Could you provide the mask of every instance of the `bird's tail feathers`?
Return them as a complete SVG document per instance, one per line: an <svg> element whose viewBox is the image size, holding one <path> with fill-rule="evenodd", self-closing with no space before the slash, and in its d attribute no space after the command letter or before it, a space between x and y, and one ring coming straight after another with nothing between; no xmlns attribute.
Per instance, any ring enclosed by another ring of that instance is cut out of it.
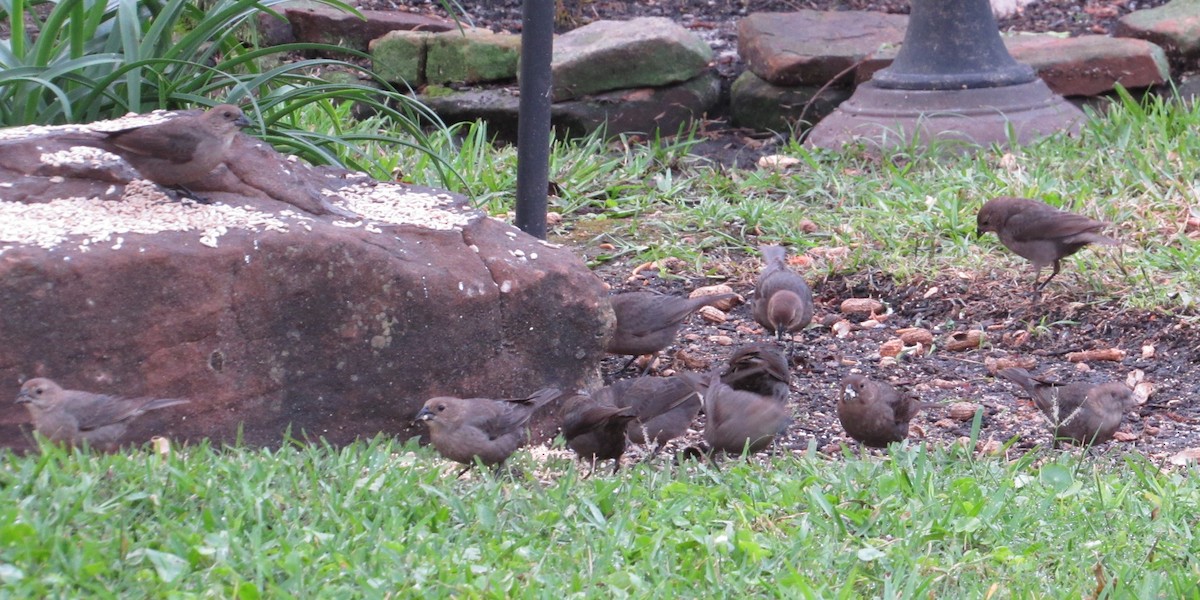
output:
<svg viewBox="0 0 1200 600"><path fill-rule="evenodd" d="M158 399L152 400L141 406L141 410L146 411L155 410L172 406L189 403L190 401L186 399Z"/></svg>
<svg viewBox="0 0 1200 600"><path fill-rule="evenodd" d="M524 403L530 404L535 410L546 404L565 396L575 394L572 392L563 393L558 388L552 387L547 387L539 390L524 399Z"/></svg>

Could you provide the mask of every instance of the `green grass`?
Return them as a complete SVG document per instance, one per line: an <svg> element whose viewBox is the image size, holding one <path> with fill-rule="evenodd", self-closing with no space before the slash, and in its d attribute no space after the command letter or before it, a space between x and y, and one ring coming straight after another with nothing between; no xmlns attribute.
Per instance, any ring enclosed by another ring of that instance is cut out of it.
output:
<svg viewBox="0 0 1200 600"><path fill-rule="evenodd" d="M1107 583L1100 598L1179 598L1200 596L1200 542L1194 533L1200 489L1194 474L1164 472L1137 456L1117 461L1035 453L1013 463L997 458L974 459L958 451L896 446L889 457L786 457L750 462L726 462L721 470L657 463L584 479L573 462L554 454L537 464L525 449L510 462L523 474L452 479L455 471L429 451L381 439L336 449L320 445L288 445L276 450L184 448L165 458L143 450L102 456L47 448L41 456L5 457L0 513L0 577L6 597L437 597L731 597L882 598L1093 597L1099 571Z"/></svg>
<svg viewBox="0 0 1200 600"><path fill-rule="evenodd" d="M714 259L742 258L760 243L783 243L817 258L809 279L875 267L902 280L964 270L1033 282L1026 262L1004 249L993 235L975 239L975 215L982 203L998 194L1031 197L1113 223L1108 232L1126 242L1120 249L1091 247L1064 261L1064 272L1056 283L1088 298L1112 299L1129 307L1194 315L1200 283L1200 240L1184 228L1189 217L1199 217L1195 173L1200 172L1200 107L1154 99L1139 102L1125 95L1089 121L1077 137L1056 136L1009 152L990 147L968 156L952 153L902 151L881 159L859 152L835 153L789 144L780 153L799 159L800 165L784 172L722 168L686 154L693 138L603 141L599 136L553 145L550 177L562 192L551 200L551 210L566 216L556 234L582 248L594 242L609 242L614 250L587 249L596 262L629 255L640 261L677 258L695 275L726 276L711 266ZM434 151L464 179L455 185L493 215L512 210L515 185L515 149L489 147L485 128L464 128L463 142ZM415 153L401 158L407 182L438 185L428 161Z"/></svg>

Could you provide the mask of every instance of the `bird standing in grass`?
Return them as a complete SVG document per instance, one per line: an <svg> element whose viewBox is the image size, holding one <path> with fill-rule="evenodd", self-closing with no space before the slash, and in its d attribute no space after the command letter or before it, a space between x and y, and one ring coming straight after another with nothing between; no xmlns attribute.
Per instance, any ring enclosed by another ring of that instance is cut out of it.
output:
<svg viewBox="0 0 1200 600"><path fill-rule="evenodd" d="M977 238L988 232L994 232L1004 246L1031 262L1035 272L1034 285L1035 297L1060 272L1060 260L1073 254L1090 243L1117 246L1121 243L1098 232L1108 224L1081 215L1061 210L1035 200L1012 197L997 197L984 204L977 216ZM1053 266L1052 274L1039 284L1040 272L1047 266Z"/></svg>
<svg viewBox="0 0 1200 600"><path fill-rule="evenodd" d="M573 396L564 402L561 410L563 435L569 448L575 452L581 460L591 461L594 470L596 462L610 459L614 460L614 474L620 469L620 460L625 451L627 439L626 432L628 423L637 417L631 407L617 407L609 394L596 396L581 393Z"/></svg>
<svg viewBox="0 0 1200 600"><path fill-rule="evenodd" d="M787 334L802 330L811 322L814 311L812 292L804 278L791 270L787 265L785 247L770 245L764 245L759 247L765 265L759 276L756 285L752 313L755 320L780 340ZM789 335L789 354L792 347L792 341Z"/></svg>
<svg viewBox="0 0 1200 600"><path fill-rule="evenodd" d="M594 398L609 402L618 407L629 407L636 417L628 422L626 430L629 440L638 444L654 444L656 452L669 441L683 435L700 412L700 400L692 386L679 377L643 377L620 380L593 393Z"/></svg>
<svg viewBox="0 0 1200 600"><path fill-rule="evenodd" d="M428 399L413 420L427 424L434 448L445 458L466 465L459 476L471 468L477 459L487 466L499 466L527 440L526 426L533 414L541 407L559 397L559 389L544 388L527 397L501 400L481 398L436 397Z"/></svg>
<svg viewBox="0 0 1200 600"><path fill-rule="evenodd" d="M144 413L189 402L182 399L161 399L139 398L128 399L93 393L64 389L53 381L43 378L34 378L24 383L15 401L24 405L32 417L35 431L52 441L77 446L85 444L101 449L111 449L125 432L130 422Z"/></svg>
<svg viewBox="0 0 1200 600"><path fill-rule="evenodd" d="M1027 370L1019 368L1008 368L997 372L998 376L1018 384L1027 392L1049 423L1054 437L1054 447L1062 439L1079 445L1098 444L1111 440L1121 423L1124 413L1136 405L1132 390L1121 382L1110 382L1098 385L1083 383L1059 384L1032 377Z"/></svg>
<svg viewBox="0 0 1200 600"><path fill-rule="evenodd" d="M784 432L792 419L786 407L772 398L749 392L736 390L721 382L719 372L714 370L705 382L699 375L688 373L683 375L701 396L706 418L704 437L710 452L722 452L733 455L750 454L763 450L772 444L777 436Z"/></svg>

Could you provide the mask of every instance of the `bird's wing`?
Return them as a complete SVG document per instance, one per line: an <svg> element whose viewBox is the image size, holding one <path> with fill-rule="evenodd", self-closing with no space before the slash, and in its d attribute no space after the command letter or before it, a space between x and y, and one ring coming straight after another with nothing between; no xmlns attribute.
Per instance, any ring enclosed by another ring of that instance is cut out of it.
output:
<svg viewBox="0 0 1200 600"><path fill-rule="evenodd" d="M202 138L196 131L189 129L171 129L152 126L146 126L112 133L109 138L110 143L127 152L176 163L185 163L193 160Z"/></svg>
<svg viewBox="0 0 1200 600"><path fill-rule="evenodd" d="M91 430L121 422L139 414L140 407L146 403L146 399L125 399L103 395L78 392L68 392L68 397L64 400L63 409L73 415L77 419L79 430L84 431Z"/></svg>
<svg viewBox="0 0 1200 600"><path fill-rule="evenodd" d="M530 407L517 401L506 400L494 401L493 410L489 411L485 419L483 414L471 416L471 423L486 433L492 439L508 434L522 427L530 418L533 412Z"/></svg>
<svg viewBox="0 0 1200 600"><path fill-rule="evenodd" d="M592 404L569 412L564 419L562 425L562 433L565 438L570 439L602 427L614 420L625 421L634 418L632 408L620 408L609 405Z"/></svg>
<svg viewBox="0 0 1200 600"><path fill-rule="evenodd" d="M1015 214L1008 220L1006 228L1014 241L1061 239L1097 231L1106 224L1082 215L1048 208L1042 209L1028 209Z"/></svg>

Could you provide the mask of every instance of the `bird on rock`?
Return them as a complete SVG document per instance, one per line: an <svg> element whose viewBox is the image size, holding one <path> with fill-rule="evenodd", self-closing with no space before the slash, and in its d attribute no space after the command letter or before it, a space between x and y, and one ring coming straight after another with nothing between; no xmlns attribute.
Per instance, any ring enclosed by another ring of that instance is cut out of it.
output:
<svg viewBox="0 0 1200 600"><path fill-rule="evenodd" d="M630 441L639 444L655 444L655 454L664 444L684 434L698 415L701 407L699 397L691 386L679 377L642 377L620 380L595 392L592 397L607 401L618 407L629 407L636 417L627 423L626 433Z"/></svg>
<svg viewBox="0 0 1200 600"><path fill-rule="evenodd" d="M232 142L241 128L251 124L240 108L229 104L221 104L202 113L177 116L159 123L100 133L98 138L78 141L117 154L134 167L142 177L162 186L181 189L191 197L204 201L186 186L199 181L228 159Z"/></svg>
<svg viewBox="0 0 1200 600"><path fill-rule="evenodd" d="M758 278L756 285L752 313L755 320L780 340L787 334L802 330L811 322L814 310L812 292L804 278L791 270L786 263L786 249L780 246L765 245L759 247L765 265Z"/></svg>
<svg viewBox="0 0 1200 600"><path fill-rule="evenodd" d="M1113 246L1121 245L1119 241L1099 233L1107 223L1055 208L1039 201L1014 197L997 197L984 204L977 216L977 238L988 232L994 232L1004 246L1031 262L1035 272L1034 291L1036 296L1060 272L1060 260L1071 255L1091 243ZM1053 266L1052 274L1039 284L1040 272L1047 266Z"/></svg>
<svg viewBox="0 0 1200 600"><path fill-rule="evenodd" d="M777 402L786 403L790 394L790 386L791 376L785 356L778 350L766 344L751 344L738 348L732 355L728 366L721 377L722 382L736 390L747 391L774 398Z"/></svg>
<svg viewBox="0 0 1200 600"><path fill-rule="evenodd" d="M556 388L544 388L526 397L513 399L438 397L428 399L420 411L415 415L414 420L423 422L428 426L433 447L446 458L467 466L458 475L460 476L474 466L476 459L487 466L499 466L527 440L526 425L536 410L561 396Z"/></svg>
<svg viewBox="0 0 1200 600"><path fill-rule="evenodd" d="M733 455L750 454L763 450L772 444L777 436L783 433L791 422L791 416L785 406L771 398L750 392L736 390L721 382L719 371L713 370L706 382L698 375L689 372L683 375L701 396L706 418L704 437L710 452L722 452Z"/></svg>
<svg viewBox="0 0 1200 600"><path fill-rule="evenodd" d="M625 451L627 438L626 431L629 422L636 418L632 407L617 407L609 394L595 396L580 392L566 400L561 408L562 430L567 446L575 452L581 460L591 461L594 470L596 462L610 459L614 460L614 474L620 469L620 460Z"/></svg>
<svg viewBox="0 0 1200 600"><path fill-rule="evenodd" d="M615 329L606 347L607 353L633 356L622 368L623 372L638 356L657 353L672 343L682 322L697 309L737 296L734 294L720 294L706 295L690 298L645 292L624 292L609 297L616 320Z"/></svg>
<svg viewBox="0 0 1200 600"><path fill-rule="evenodd" d="M893 442L900 442L908 437L910 420L922 409L937 407L936 403L924 403L916 401L906 394L902 394L889 384L869 379L863 375L852 374L845 377L841 384L841 391L837 404L837 412L840 422L849 436L867 446L882 448Z"/></svg>
<svg viewBox="0 0 1200 600"><path fill-rule="evenodd" d="M1110 440L1121 424L1124 413L1136 405L1132 390L1121 382L1111 382L1100 384L1072 383L1063 385L1036 378L1023 368L1006 368L996 374L1021 386L1030 396L1049 422L1054 438L1054 447L1062 439L1079 445L1099 444Z"/></svg>
<svg viewBox="0 0 1200 600"><path fill-rule="evenodd" d="M35 378L25 382L14 402L24 405L32 417L35 430L41 435L54 442L77 446L85 444L101 449L111 449L125 432L130 422L146 412L186 403L183 399L122 398L73 390L65 390L53 381L43 378Z"/></svg>

